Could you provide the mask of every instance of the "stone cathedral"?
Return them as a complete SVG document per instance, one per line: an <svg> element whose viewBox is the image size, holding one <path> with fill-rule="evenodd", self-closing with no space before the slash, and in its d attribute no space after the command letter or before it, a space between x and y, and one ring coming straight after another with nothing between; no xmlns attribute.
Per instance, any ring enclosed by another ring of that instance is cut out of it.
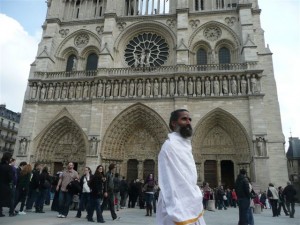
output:
<svg viewBox="0 0 300 225"><path fill-rule="evenodd" d="M197 167L199 184L205 180L213 187L222 184L231 188L240 168L246 168L252 181L262 188L266 188L268 183L272 182L276 185L283 185L288 178L279 106L272 62L272 54L264 40L264 33L260 21L261 10L256 0L47 0L48 9L36 58L32 63L25 95L15 155L18 161L24 160L31 163L40 162L50 167L53 173L63 169L68 161L73 161L81 174L85 165L90 166L94 170L97 165L102 164L106 169L111 162L117 163L117 171L129 180L136 178L142 179L152 171L157 177L157 160L160 149L169 132L168 122L171 111L180 108L185 108L191 112L194 133L192 139L193 153Z"/></svg>

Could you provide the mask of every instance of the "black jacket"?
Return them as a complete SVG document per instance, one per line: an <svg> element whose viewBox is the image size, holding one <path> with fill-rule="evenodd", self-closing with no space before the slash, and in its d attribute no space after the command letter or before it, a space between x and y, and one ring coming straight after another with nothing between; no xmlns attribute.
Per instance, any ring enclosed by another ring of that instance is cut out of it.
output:
<svg viewBox="0 0 300 225"><path fill-rule="evenodd" d="M296 197L296 192L295 188L291 185L289 185L285 187L282 193L283 196L285 196L286 200L290 202L294 202L296 200L295 195Z"/></svg>
<svg viewBox="0 0 300 225"><path fill-rule="evenodd" d="M248 180L244 175L240 174L239 174L236 180L235 186L236 192L238 199L241 198L249 198L249 200L251 196L250 191L249 181Z"/></svg>
<svg viewBox="0 0 300 225"><path fill-rule="evenodd" d="M7 163L4 163L4 162L0 164L0 206L5 207L9 207L11 202L12 195L13 175L13 170L11 166Z"/></svg>
<svg viewBox="0 0 300 225"><path fill-rule="evenodd" d="M104 188L102 178L101 176L94 175L91 179L90 181L90 185L89 185L91 189L91 197L98 198L103 198L103 194Z"/></svg>

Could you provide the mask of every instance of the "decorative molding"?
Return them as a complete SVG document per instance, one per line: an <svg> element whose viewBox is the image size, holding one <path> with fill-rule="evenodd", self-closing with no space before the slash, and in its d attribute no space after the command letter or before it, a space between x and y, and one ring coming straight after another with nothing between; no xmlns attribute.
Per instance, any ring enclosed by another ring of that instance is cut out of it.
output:
<svg viewBox="0 0 300 225"><path fill-rule="evenodd" d="M81 33L77 35L74 39L74 43L76 47L80 48L85 47L88 43L90 38L88 34L86 33Z"/></svg>
<svg viewBox="0 0 300 225"><path fill-rule="evenodd" d="M200 23L200 20L196 19L198 20L190 20L189 23L192 29L196 29Z"/></svg>
<svg viewBox="0 0 300 225"><path fill-rule="evenodd" d="M221 37L222 33L221 29L219 27L215 26L210 26L212 27L207 27L203 32L206 39L210 41L215 41L219 39Z"/></svg>
<svg viewBox="0 0 300 225"><path fill-rule="evenodd" d="M58 33L60 33L62 38L64 38L68 35L69 31L69 29L62 29L58 31L60 32Z"/></svg>

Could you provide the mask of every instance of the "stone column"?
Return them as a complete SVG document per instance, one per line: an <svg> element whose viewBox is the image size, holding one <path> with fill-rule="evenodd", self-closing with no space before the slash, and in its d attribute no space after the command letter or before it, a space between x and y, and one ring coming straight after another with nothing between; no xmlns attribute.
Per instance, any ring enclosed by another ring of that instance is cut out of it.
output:
<svg viewBox="0 0 300 225"><path fill-rule="evenodd" d="M141 160L139 161L138 162L138 177L140 180L143 179L143 168L144 170L143 165L143 161Z"/></svg>
<svg viewBox="0 0 300 225"><path fill-rule="evenodd" d="M221 161L219 158L217 161L217 179L218 185L221 185Z"/></svg>

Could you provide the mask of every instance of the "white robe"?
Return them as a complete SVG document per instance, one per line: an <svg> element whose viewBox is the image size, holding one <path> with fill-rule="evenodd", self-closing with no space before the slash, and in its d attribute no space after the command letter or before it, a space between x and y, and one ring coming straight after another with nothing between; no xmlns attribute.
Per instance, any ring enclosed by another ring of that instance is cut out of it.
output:
<svg viewBox="0 0 300 225"><path fill-rule="evenodd" d="M194 159L192 154L191 141L182 137L179 133L174 132L168 135L169 139L166 140L162 147L158 157L158 178L160 189L159 197L157 207L156 219L158 225L189 225L193 224L201 225L205 225L205 222L203 218L203 206L202 201L203 197L199 187L197 184L197 172Z"/></svg>

